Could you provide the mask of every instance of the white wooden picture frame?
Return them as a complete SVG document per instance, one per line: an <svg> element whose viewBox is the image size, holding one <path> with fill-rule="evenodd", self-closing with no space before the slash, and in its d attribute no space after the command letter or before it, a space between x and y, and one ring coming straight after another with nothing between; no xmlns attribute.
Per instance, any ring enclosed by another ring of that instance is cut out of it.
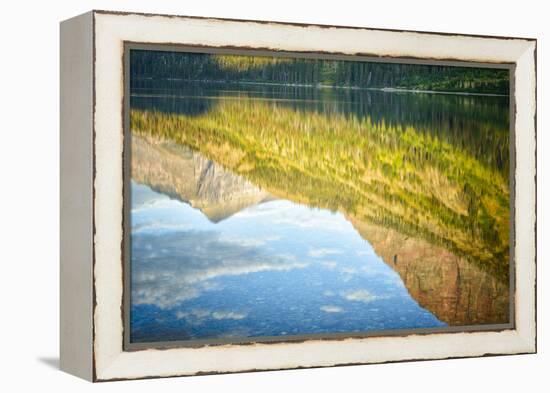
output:
<svg viewBox="0 0 550 393"><path fill-rule="evenodd" d="M536 39L491 37L345 27L291 24L177 16L92 11L61 23L61 369L90 381L98 381L331 366L418 360L533 353L536 349ZM291 342L210 345L195 347L124 349L124 180L124 50L127 43L247 50L278 51L316 55L329 54L387 59L408 59L419 63L463 62L505 65L511 69L514 98L512 140L515 168L511 181L513 201L513 258L514 264L513 323L506 329L479 331L460 331L366 337L315 338Z"/></svg>

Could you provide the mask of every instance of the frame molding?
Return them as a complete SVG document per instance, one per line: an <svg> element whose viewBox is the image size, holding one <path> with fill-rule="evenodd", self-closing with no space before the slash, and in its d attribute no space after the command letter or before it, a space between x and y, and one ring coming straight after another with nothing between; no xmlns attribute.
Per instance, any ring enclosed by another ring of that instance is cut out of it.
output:
<svg viewBox="0 0 550 393"><path fill-rule="evenodd" d="M80 346L84 336L90 335L88 343L73 359L84 371L90 365L91 373L77 372L64 365L70 356L62 343L61 363L64 370L95 381L312 367L526 353L536 352L536 160L536 40L530 39L474 36L403 31L204 18L94 11L62 23L74 23L88 33L84 37L66 33L66 41L62 41L62 59L78 56L76 48L91 37L93 45L92 54L75 65L86 77L78 82L83 91L62 84L62 95L75 98L80 94L90 94L93 103L83 100L62 101L62 117L76 109L93 111L93 120L86 127L75 118L71 124L62 122L62 142L76 126L91 143L91 150L82 154L93 164L91 168L79 168L86 184L93 185L93 201L79 216L92 218L93 247L73 250L86 255L81 265L73 267L82 278L90 281L91 292L82 288L74 293L74 302L63 304L67 292L62 292L62 332L74 327L75 318L63 318L68 315L93 317L93 326L77 326L81 335L70 344ZM196 348L146 349L129 352L123 350L123 204L124 105L123 60L125 42L187 46L207 46L211 48L292 52L308 55L368 56L384 61L401 59L416 62L459 62L490 63L491 67L508 68L514 64L515 108L514 116L516 168L515 173L515 235L513 239L516 280L514 329L493 332L453 332L399 336L344 338L333 340L311 339L303 342L259 343L244 345L228 344ZM64 154L71 147L62 144L62 170L84 160L81 156L67 158ZM71 276L63 268L73 262L70 256L62 257L62 289ZM62 234L61 248L71 249L69 237ZM85 191L78 189L66 198L80 198ZM74 180L67 178L61 182L70 184ZM62 333L62 342L69 342ZM93 59L93 69L87 62Z"/></svg>

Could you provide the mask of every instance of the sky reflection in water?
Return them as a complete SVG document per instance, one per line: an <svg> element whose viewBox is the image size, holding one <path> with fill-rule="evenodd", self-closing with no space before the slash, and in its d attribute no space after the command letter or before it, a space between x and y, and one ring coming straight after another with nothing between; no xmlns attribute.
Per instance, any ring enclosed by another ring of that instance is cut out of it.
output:
<svg viewBox="0 0 550 393"><path fill-rule="evenodd" d="M374 330L440 327L445 325L411 298L400 278L373 250L370 244L361 237L344 215L323 209L314 209L285 200L274 200L249 207L217 223L212 223L200 210L156 192L145 186L132 182L131 285L132 298L131 317L131 342L144 342L233 337L277 336L320 333L363 332Z"/></svg>

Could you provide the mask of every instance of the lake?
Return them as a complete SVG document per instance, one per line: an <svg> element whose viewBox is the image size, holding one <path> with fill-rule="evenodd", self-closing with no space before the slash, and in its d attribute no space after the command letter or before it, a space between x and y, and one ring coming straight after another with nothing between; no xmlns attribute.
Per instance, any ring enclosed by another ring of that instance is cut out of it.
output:
<svg viewBox="0 0 550 393"><path fill-rule="evenodd" d="M509 186L508 97L395 92L374 90L252 84L133 80L131 88L131 277L130 342L141 342L368 332L506 323L509 317Z"/></svg>

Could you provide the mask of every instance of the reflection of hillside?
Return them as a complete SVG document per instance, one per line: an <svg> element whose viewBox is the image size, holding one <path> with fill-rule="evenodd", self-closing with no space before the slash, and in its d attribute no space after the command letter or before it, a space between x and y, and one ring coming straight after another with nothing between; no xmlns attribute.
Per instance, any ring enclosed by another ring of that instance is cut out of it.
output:
<svg viewBox="0 0 550 393"><path fill-rule="evenodd" d="M274 195L309 205L343 212L363 222L376 223L415 238L421 238L465 258L504 282L508 282L509 220L509 193L507 177L472 157L467 151L409 127L392 126L353 117L290 110L255 101L222 102L205 115L192 116L133 110L131 114L132 131L134 135L151 135L191 147Z"/></svg>
<svg viewBox="0 0 550 393"><path fill-rule="evenodd" d="M206 114L227 98L236 99L251 98L270 99L274 105L293 110L323 113L331 113L362 118L370 117L373 123L383 123L394 126L412 127L419 132L435 137L466 151L480 161L497 169L506 174L509 170L509 157L507 146L509 115L508 110L509 102L508 97L488 97L435 94L390 93L370 90L312 88L284 85L209 83L193 83L169 80L144 80L136 82L140 87L132 88L131 107L135 109L193 116Z"/></svg>
<svg viewBox="0 0 550 393"><path fill-rule="evenodd" d="M217 222L250 205L259 203L270 198L269 194L253 185L241 176L235 175L209 160L185 147L179 146L171 142L132 136L132 178L136 181L147 185L157 191L186 202L199 209L213 222Z"/></svg>
<svg viewBox="0 0 550 393"><path fill-rule="evenodd" d="M409 237L391 229L358 221L348 217L364 239L368 240L378 255L399 274L410 294L422 307L430 311L441 320L452 326L507 323L509 312L509 294L508 287L466 260L441 247L432 245L421 239Z"/></svg>

